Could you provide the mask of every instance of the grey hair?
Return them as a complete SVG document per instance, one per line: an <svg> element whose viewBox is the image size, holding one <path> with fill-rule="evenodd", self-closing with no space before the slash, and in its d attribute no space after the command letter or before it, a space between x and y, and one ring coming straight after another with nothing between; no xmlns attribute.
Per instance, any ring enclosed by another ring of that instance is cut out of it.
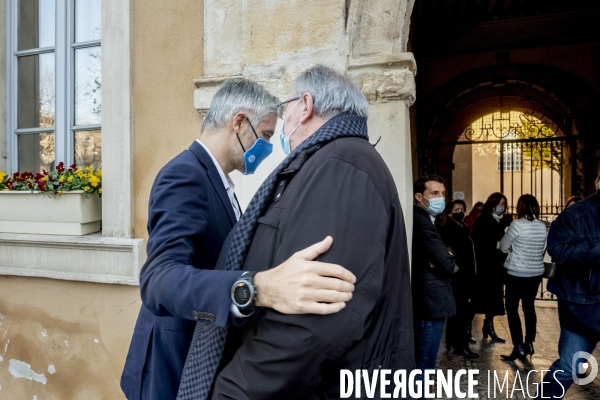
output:
<svg viewBox="0 0 600 400"><path fill-rule="evenodd" d="M242 78L233 78L225 81L219 88L212 100L208 111L202 125L201 132L206 129L217 130L223 128L234 115L239 112L247 112L252 125L256 126L266 117L277 114L277 106L278 100L259 84L250 80Z"/></svg>
<svg viewBox="0 0 600 400"><path fill-rule="evenodd" d="M318 116L325 118L333 116L342 112L350 112L366 118L368 117L368 103L364 95L351 81L348 77L342 74L322 65L317 65L302 73L293 83L292 90L297 96L301 96L305 93L310 93L313 98L313 113Z"/></svg>

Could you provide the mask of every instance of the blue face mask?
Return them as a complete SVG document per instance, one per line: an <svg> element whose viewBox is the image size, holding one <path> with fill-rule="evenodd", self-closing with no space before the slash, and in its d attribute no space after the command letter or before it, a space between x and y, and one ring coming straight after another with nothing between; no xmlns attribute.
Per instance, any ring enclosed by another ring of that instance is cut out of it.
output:
<svg viewBox="0 0 600 400"><path fill-rule="evenodd" d="M445 199L442 197L437 198L429 199L423 196L423 197L429 201L429 207L425 207L426 211L433 216L436 216L443 212L443 211L445 207ZM425 205L421 202L421 204Z"/></svg>
<svg viewBox="0 0 600 400"><path fill-rule="evenodd" d="M286 155L289 155L291 151L290 143L290 139L289 139L296 130L301 124L301 123L296 126L289 136L285 136L284 131L285 120L285 116L284 114L282 118L283 120L281 128L281 129L279 133L279 137L281 145L283 150ZM288 112L303 100L299 99L301 100L299 101L286 112Z"/></svg>
<svg viewBox="0 0 600 400"><path fill-rule="evenodd" d="M244 151L244 157L245 171L242 175L248 175L253 174L261 163L271 154L273 149L273 145L261 138L259 138L249 120L248 121L253 132L257 139L253 145L250 149L246 151L238 135L236 135L241 146Z"/></svg>
<svg viewBox="0 0 600 400"><path fill-rule="evenodd" d="M279 137L280 141L283 151L286 155L289 155L291 151L289 140L289 137L285 136L283 133L283 125L282 123L282 128L279 134Z"/></svg>

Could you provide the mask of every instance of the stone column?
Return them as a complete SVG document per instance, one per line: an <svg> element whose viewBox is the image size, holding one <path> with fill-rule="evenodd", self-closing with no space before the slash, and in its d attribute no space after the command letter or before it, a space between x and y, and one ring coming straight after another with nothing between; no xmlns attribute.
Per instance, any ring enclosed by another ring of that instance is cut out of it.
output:
<svg viewBox="0 0 600 400"><path fill-rule="evenodd" d="M377 147L388 165L396 182L407 222L407 230L411 232L412 208L412 172L409 107L415 100L414 74L416 70L414 58L406 49L410 16L414 0L292 0L284 2L276 0L206 0L204 40L205 76L196 79L195 105L200 113L205 113L219 84L228 77L243 76L258 81L273 93L283 99L287 96L291 81L301 72L318 62L348 74L366 95L370 104L369 133L372 143L381 138ZM275 139L275 155L269 158L254 176L241 180L239 174L233 177L238 195L243 206L247 205L255 191L267 175L285 157Z"/></svg>

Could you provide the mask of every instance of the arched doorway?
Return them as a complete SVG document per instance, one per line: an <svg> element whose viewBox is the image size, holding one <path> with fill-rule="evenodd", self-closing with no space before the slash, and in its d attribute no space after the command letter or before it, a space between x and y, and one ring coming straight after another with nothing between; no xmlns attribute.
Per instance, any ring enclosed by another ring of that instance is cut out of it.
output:
<svg viewBox="0 0 600 400"><path fill-rule="evenodd" d="M476 201L483 201L492 191L501 191L509 196L509 210L514 211L518 197L523 193L535 194L542 206L542 212L546 219L551 219L562 210L565 199L572 195L585 195L596 171L586 175L586 152L593 151L586 148L586 134L590 134L590 107L598 102L594 94L576 77L552 68L533 65L510 65L502 67L488 67L463 74L432 93L423 101L419 110L419 173L438 173L448 181L447 190L457 197L465 196L469 207Z"/></svg>

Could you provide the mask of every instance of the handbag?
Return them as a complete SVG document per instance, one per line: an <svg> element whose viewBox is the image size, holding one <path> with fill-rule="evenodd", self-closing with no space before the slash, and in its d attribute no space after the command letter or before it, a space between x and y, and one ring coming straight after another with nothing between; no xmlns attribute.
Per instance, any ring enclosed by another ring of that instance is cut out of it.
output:
<svg viewBox="0 0 600 400"><path fill-rule="evenodd" d="M544 262L544 272L543 277L547 279L554 279L556 274L556 263L552 261L553 262ZM547 248L544 251L544 257L547 252Z"/></svg>
<svg viewBox="0 0 600 400"><path fill-rule="evenodd" d="M549 279L554 279L556 274L556 263L554 262L544 262L545 271L544 272L543 277Z"/></svg>

